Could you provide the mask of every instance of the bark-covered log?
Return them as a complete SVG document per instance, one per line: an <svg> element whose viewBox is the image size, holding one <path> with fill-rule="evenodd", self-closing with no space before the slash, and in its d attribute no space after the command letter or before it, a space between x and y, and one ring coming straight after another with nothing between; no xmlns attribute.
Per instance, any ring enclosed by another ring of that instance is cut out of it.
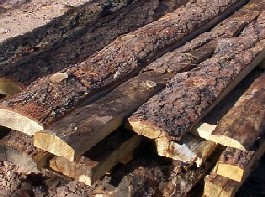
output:
<svg viewBox="0 0 265 197"><path fill-rule="evenodd" d="M30 134L42 129L51 123L59 119L71 111L81 102L99 92L111 87L116 86L126 80L129 76L134 74L145 65L164 53L169 50L179 46L200 33L205 31L230 14L237 8L242 6L247 0L238 0L216 1L204 0L202 1L190 2L186 5L166 15L158 20L143 27L134 32L125 35L118 38L99 52L85 61L68 69L62 71L65 77L60 80L55 82L51 81L50 76L40 79L28 87L20 94L3 102L1 106L0 119L0 123L15 130L18 130ZM14 123L18 117L24 121L23 126ZM13 120L11 125L7 119Z"/></svg>
<svg viewBox="0 0 265 197"><path fill-rule="evenodd" d="M65 175L73 178L90 186L96 182L99 179L107 172L108 172L116 165L120 162L133 158L133 152L135 148L139 145L143 138L142 136L136 135L124 130L118 130L107 137L89 151L85 153L79 158L74 161L70 161L67 159L60 157L54 157L50 162L50 166L52 169Z"/></svg>
<svg viewBox="0 0 265 197"><path fill-rule="evenodd" d="M260 146L261 146L264 140L265 118L264 102L265 96L264 84L265 80L265 75L263 75L256 80L238 101L230 111L221 120L217 126L215 130L206 134L208 139L227 146L238 148L242 150L256 150Z"/></svg>
<svg viewBox="0 0 265 197"><path fill-rule="evenodd" d="M88 3L96 6L89 6L94 9L95 9L91 16L86 15L92 19L86 23L86 24L79 28L76 33L72 34L55 44L50 45L46 47L44 46L36 51L17 59L12 62L6 62L0 63L0 76L8 78L26 85L28 85L39 78L49 74L58 72L64 68L69 67L75 64L83 61L94 53L100 50L112 41L117 37L125 33L136 30L136 29L157 19L162 14L168 11L169 7L165 10L160 10L159 8L164 6L163 1L159 2L159 0L153 0L141 1L137 0L131 1L127 6L127 1L122 1L120 5L122 4L121 8L117 10L111 10L116 6L115 1L108 4L109 8L104 9L104 3L108 2L105 0L99 0Z"/></svg>
<svg viewBox="0 0 265 197"><path fill-rule="evenodd" d="M223 152L218 161L213 171L214 172L222 176L227 177L236 181L239 182L243 183L246 178L250 173L253 167L263 154L264 154L265 150L265 144L264 141L256 151L244 151L229 147Z"/></svg>
<svg viewBox="0 0 265 197"><path fill-rule="evenodd" d="M205 178L205 183L203 196L208 197L233 197L238 190L240 186L240 183L231 179L225 177L212 173Z"/></svg>
<svg viewBox="0 0 265 197"><path fill-rule="evenodd" d="M211 36L215 38L218 33L225 37L231 37L242 28L242 21L241 23L242 16L237 14L224 23L220 24L220 28L216 28L215 32L209 35L209 42L200 47L196 44L188 48L193 51L183 52L176 52L168 53L150 65L136 78L131 80L126 86L124 85L123 89L130 89L126 87L136 86L131 84L140 79L150 80L158 84L164 83L175 74L184 70L195 66L207 58L211 56L216 46L216 42L211 40ZM96 140L93 140L93 143L96 143L111 132L113 130L119 126L119 122L114 128L106 126L112 124L110 120L105 127L106 129L100 134L91 131L98 129L104 125L105 121L91 130L91 126L89 121L85 124L83 124L84 131L75 131L73 126L66 123L71 120L72 123L76 125L80 125L80 120L87 119L93 120L91 112L84 113L88 108L83 108L78 111L84 111L78 115L74 114L69 116L69 117L58 122L58 126L53 126L42 134L39 132L35 138L35 145L38 147L51 152L57 155L69 158L69 154L73 157L76 155L80 155L79 151L80 147L89 149L94 144L90 145L92 140L89 140L89 143L83 144L84 138L80 142L77 140L71 141L72 138L79 139L75 136L79 133L86 133L87 138L91 139L91 138L95 139L97 134L102 136ZM188 138L191 142L185 141L185 143L191 144L195 141L199 142L189 151L194 153L191 155L184 154L180 157L180 153L172 150L173 146L180 148L179 144L173 143L169 150L166 144L169 141L160 141L156 143L163 144L158 149L158 153L162 156L170 156L171 158L183 158L185 162L192 162L196 161L199 166L211 152L215 148L215 144L211 142L205 142L202 140L197 140L200 139L195 137L193 138ZM117 106L128 112L136 110L140 105L128 105L127 102L118 102ZM106 106L101 104L104 103L104 99L99 103L101 111L101 120L106 114L110 115ZM112 113L111 116L113 116L112 121L117 120L117 117L124 119L130 114L126 113L122 115L118 113ZM137 96L138 92L135 92L126 94L133 94L139 104L142 103L141 96ZM254 19L252 15L245 15L245 23ZM226 27L225 24L231 24L229 23L237 24L237 25ZM152 94L156 93L163 86L159 86ZM112 95L116 95L118 91L113 91ZM199 43L196 38L192 42ZM107 95L105 100L110 100ZM150 96L147 90L145 94ZM114 100L115 96L109 96ZM195 151L195 147L201 149ZM42 138L48 139L44 142ZM49 143L54 144L54 146L50 146ZM97 108L98 103L93 107ZM115 108L114 103L111 108ZM178 65L174 65L177 61ZM64 152L60 152L60 150L64 150ZM160 78L155 77L156 75ZM65 132L67 129L68 133Z"/></svg>
<svg viewBox="0 0 265 197"><path fill-rule="evenodd" d="M265 12L261 12L257 20L246 26L242 34L237 38L220 39L218 45L212 58L205 61L189 72L178 74L175 76L163 91L151 98L148 102L143 105L129 118L129 122L133 130L152 139L161 137L165 137L169 140L179 140L194 126L226 95L253 69L261 62L265 54L265 29L264 24Z"/></svg>
<svg viewBox="0 0 265 197"><path fill-rule="evenodd" d="M262 9L262 2L258 1L252 1L242 8L233 15L228 18L219 24L212 30L210 32L206 32L202 34L195 39L171 53L169 53L160 58L156 61L148 66L144 71L148 70L152 70L163 73L170 72L177 73L175 69L179 69L179 66L183 65L182 71L188 70L192 65L188 66L184 64L177 58L179 52L188 52L193 51L192 55L196 54L193 49L204 46L204 51L207 47L208 52L213 51L208 49L215 48L215 43L219 40L223 38L227 38L239 35L243 28L251 22L256 19ZM155 139L159 156L164 156L183 161L188 162L196 161L198 167L206 159L215 148L215 144L208 141L200 140L200 138L192 137L189 135L191 137L186 137L180 142L175 142L164 137L158 138ZM209 125L205 123L197 130L203 130L207 127L212 130L215 128L215 125ZM195 151L189 148L191 144L192 146L200 148ZM218 112L214 112L213 116L218 116ZM194 144L195 140L198 143ZM178 65L175 64L177 61Z"/></svg>
<svg viewBox="0 0 265 197"><path fill-rule="evenodd" d="M48 166L48 162L52 155L49 153L36 148L33 145L33 141L32 137L29 136L18 131L10 131L9 133L0 140L0 160L3 161L8 161L18 165L21 170L26 172L29 173L33 173L31 172L37 173L42 167L47 166Z"/></svg>
<svg viewBox="0 0 265 197"><path fill-rule="evenodd" d="M0 95L11 96L12 96L22 91L22 85L20 85L8 79L4 78L0 78Z"/></svg>
<svg viewBox="0 0 265 197"><path fill-rule="evenodd" d="M20 5L12 6L5 9L4 13L1 13L0 26L0 69L2 78L7 68L12 64L18 61L21 61L31 54L40 52L67 38L77 34L79 30L85 27L88 23L92 23L99 19L102 15L117 11L122 7L128 4L128 0L120 1L94 0L96 1L86 0L79 1L75 0L74 1L66 0L68 1L60 0L53 1L41 0L34 0L32 1L24 1L24 3ZM18 71L15 68L14 71ZM18 79L12 79L16 81Z"/></svg>
<svg viewBox="0 0 265 197"><path fill-rule="evenodd" d="M151 72L147 73L144 73L130 80L124 84L116 88L115 90L93 104L82 107L76 110L44 131L37 132L34 137L34 144L35 146L48 151L58 156L61 156L73 161L75 157L79 156L88 151L91 147L95 145L105 137L122 125L123 120L135 111L140 106L145 102L155 93L163 87L163 85L167 79L166 75Z"/></svg>
<svg viewBox="0 0 265 197"><path fill-rule="evenodd" d="M151 65L152 69L148 71L141 73L136 77L123 84L107 95L100 100L90 105L80 108L71 114L54 124L45 131L39 132L36 133L34 142L35 146L48 151L56 155L65 157L69 159L82 154L102 139L120 126L124 120L153 95L162 89L169 80L173 77L175 73L186 67L194 66L209 57L214 49L215 48L202 47L192 52L186 53L175 53L173 60L171 59L163 63L163 65L158 64L158 69L166 70L172 63L172 61L178 61L180 66L174 68L174 72L156 72L156 65ZM64 75L62 74L52 79L56 80Z"/></svg>

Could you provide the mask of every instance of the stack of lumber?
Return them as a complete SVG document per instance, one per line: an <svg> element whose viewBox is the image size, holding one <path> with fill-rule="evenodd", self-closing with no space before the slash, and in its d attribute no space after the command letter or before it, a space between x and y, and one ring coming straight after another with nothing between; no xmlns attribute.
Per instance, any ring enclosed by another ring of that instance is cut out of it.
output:
<svg viewBox="0 0 265 197"><path fill-rule="evenodd" d="M265 152L264 134L265 118L265 92L262 85L265 80L265 74L258 78L232 107L222 103L222 108L231 109L220 116L215 106L223 101L226 96L235 92L234 88L244 83L243 79L259 65L263 66L265 57L265 0L207 0L161 1L156 0L140 1L108 1L102 0L70 2L56 1L48 3L43 0L35 1L14 5L7 2L0 4L3 11L0 23L4 33L0 38L0 82L0 130L3 134L0 141L0 160L16 163L24 173L38 173L44 168L71 178L91 186L99 181L107 173L117 174L114 167L119 163L131 169L132 176L124 175L118 187L111 192L118 195L120 188L127 188L131 195L150 195L143 186L150 187L159 186L157 192L165 196L183 196L189 193L197 183L205 178L204 196L233 196L249 174L254 165ZM144 156L139 159L135 154L143 143L154 144L156 155L153 159L166 161L166 165L156 161L144 165ZM205 120L211 116L217 117L213 124ZM33 25L27 25L26 20L32 20ZM5 24L10 24L16 28L9 29ZM19 17L12 21L15 12Z"/></svg>

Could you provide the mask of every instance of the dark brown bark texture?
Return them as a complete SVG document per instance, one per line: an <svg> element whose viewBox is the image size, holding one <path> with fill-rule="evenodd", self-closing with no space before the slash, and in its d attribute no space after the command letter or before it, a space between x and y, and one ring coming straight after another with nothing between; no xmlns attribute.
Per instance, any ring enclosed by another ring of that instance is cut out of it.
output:
<svg viewBox="0 0 265 197"><path fill-rule="evenodd" d="M217 127L213 132L212 135L219 135L226 136L233 139L241 144L242 148L246 150L257 150L264 141L265 121L265 112L264 107L265 91L264 86L265 76L264 74L256 80L244 94L229 112L222 118Z"/></svg>
<svg viewBox="0 0 265 197"><path fill-rule="evenodd" d="M244 151L229 147L223 152L223 153L220 157L218 161L218 163L221 163L233 165L237 166L244 170L245 169L248 167L255 153L256 152L250 151Z"/></svg>
<svg viewBox="0 0 265 197"><path fill-rule="evenodd" d="M219 40L213 57L208 59L202 63L196 68L189 72L177 74L162 92L152 97L149 101L139 108L137 112L128 120L131 122L135 122L140 121L157 131L161 132L160 136L167 136L172 139L178 140L194 126L195 126L202 117L218 98L235 79L242 73L247 72L248 67L255 67L251 64L253 61L257 64L255 60L256 56L261 61L261 57L265 51L265 29L264 25L265 17L265 12L261 12L257 20L247 25L239 37Z"/></svg>
<svg viewBox="0 0 265 197"><path fill-rule="evenodd" d="M160 52L171 45L183 42L183 39L200 27L208 23L217 16L222 14L228 8L236 3L243 4L245 1L231 0L225 1L203 1L191 2L173 12L168 14L160 19L143 27L132 33L120 37L96 54L82 63L71 68L61 71L69 76L57 83L50 82L50 76L40 79L25 89L25 91L13 98L9 99L2 103L2 108L6 107L31 118L45 125L45 126L57 120L66 114L87 97L92 95L102 89L121 82L128 76L136 72L143 66L144 62L148 62L155 58L158 52Z"/></svg>

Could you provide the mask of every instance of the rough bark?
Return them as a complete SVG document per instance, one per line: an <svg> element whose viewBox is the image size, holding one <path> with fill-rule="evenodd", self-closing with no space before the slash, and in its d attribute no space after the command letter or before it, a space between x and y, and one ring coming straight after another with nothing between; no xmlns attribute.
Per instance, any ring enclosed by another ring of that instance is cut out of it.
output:
<svg viewBox="0 0 265 197"><path fill-rule="evenodd" d="M164 62L163 65L158 64L158 67L151 65L151 69L142 73L120 86L97 102L89 106L86 106L79 109L56 123L47 129L47 131L37 132L35 136L35 145L40 148L53 153L53 154L66 157L66 154L70 154L72 158L76 155L80 155L80 152L86 151L96 143L98 142L111 132L119 127L126 118L130 115L153 95L162 89L165 85L174 75L185 67L189 67L194 66L209 57L214 49L215 48L202 47L192 52L186 53L175 53L174 60L180 63L178 67L177 65L172 72L157 72L156 67L160 70L166 70L172 62L170 61ZM61 150L66 152L57 152ZM68 122L72 122L69 126ZM46 141L42 140L44 137ZM82 120L88 120L85 122ZM96 125L95 122L99 122Z"/></svg>
<svg viewBox="0 0 265 197"><path fill-rule="evenodd" d="M208 133L207 138L213 141L223 144L223 145L238 148L242 150L255 150L261 146L264 140L264 132L265 124L264 120L265 118L264 101L265 97L265 93L263 85L265 80L265 75L263 75L256 80L238 101L230 111L221 120L214 131Z"/></svg>
<svg viewBox="0 0 265 197"><path fill-rule="evenodd" d="M139 134L152 138L166 137L170 140L179 140L194 126L226 95L252 70L261 62L265 54L265 30L264 23L265 12L261 12L257 20L246 26L242 34L238 37L234 38L220 39L218 45L212 58L208 59L189 72L177 74L171 81L163 91L151 98L148 102L143 105L129 118L129 122L132 128Z"/></svg>
<svg viewBox="0 0 265 197"><path fill-rule="evenodd" d="M209 53L209 58L212 54L214 49L215 49L218 39L233 37L239 35L246 25L247 25L258 17L262 8L264 2L258 1L253 1L242 8L233 15L229 17L215 27L209 32L206 32L202 34L188 43L171 53L169 53L160 58L156 61L148 66L143 72L152 70L158 72L164 73L169 72L177 73L175 69L179 70L179 66L183 65L181 72L182 71L188 70L192 67L192 63L188 66L182 63L179 58L179 53L183 52L187 53L193 51L192 56L199 52L198 49L195 53L194 49L199 48L205 48L201 50ZM214 143L208 141L200 140L200 138L194 137L190 137L193 135L189 135L189 137L185 137L181 142L175 142L164 137L154 139L156 143L158 153L160 156L164 156L179 160L185 162L191 163L195 161L199 167L205 159L209 156L216 146ZM204 124L198 128L199 131L206 129L204 126L208 127L208 124ZM198 148L196 151L189 148L191 145ZM217 112L213 112L212 116L218 116ZM212 131L215 126L209 125ZM177 61L178 65L175 64ZM151 133L148 135L152 135ZM197 141L197 143L193 143Z"/></svg>
<svg viewBox="0 0 265 197"><path fill-rule="evenodd" d="M214 172L222 176L227 177L243 184L246 178L250 173L252 169L263 154L264 154L265 150L265 144L264 141L256 151L244 151L229 147L223 152L218 161L213 171Z"/></svg>
<svg viewBox="0 0 265 197"><path fill-rule="evenodd" d="M167 82L173 75L186 69L189 69L196 66L196 65L212 55L216 45L215 41L210 40L208 43L198 48L194 44L193 51L185 52L175 52L169 53L148 66L146 68L140 75L124 85L123 85L121 90L115 90L110 96L106 96L101 102L91 105L97 109L99 108L101 114L96 119L90 111L94 111L86 107L77 111L84 111L81 113L75 113L60 121L46 131L37 133L35 137L35 145L40 148L49 151L56 155L72 159L86 151L92 146L118 127L121 121L117 121L118 119L123 120L133 111L137 109L145 100L155 93L160 90L163 86L158 87L150 95L148 91L144 91L145 96L143 101L141 96L136 96L142 91L130 93L127 92L127 95L134 95L134 98L137 98L137 105L133 104L128 105L127 101L123 103L122 102L112 103L112 108L122 108L123 112L110 112L107 108L108 105L101 105L111 98L115 100L117 92L128 91L130 86L141 87L137 81L144 79L149 83L148 86L152 85L152 80L154 85ZM188 153L182 153L175 151L172 152L172 149L177 149L183 147L182 145L172 142L170 148L167 144L168 141L157 141L158 149L158 153L162 156L170 157L174 159L179 158L186 162L192 162L196 161L198 166L202 163L209 154L216 148L214 143L201 140L196 137L192 137L183 142L189 146L184 145L186 148L190 147ZM219 34L221 29L224 36L232 36L241 29L242 24L235 26L224 27L224 23L220 25L223 27L211 35L215 37L215 33ZM240 15L236 15L231 18L232 21L239 21L243 17ZM82 124L83 128L77 127L76 128L72 125L80 125L83 119L92 120ZM102 120L100 124L91 126L90 121L94 122ZM106 124L105 116L113 116ZM247 21L253 20L253 16L249 17L246 14ZM99 129L101 134L92 131ZM87 136L80 139L81 133ZM194 141L198 142L198 144L191 146ZM70 125L66 123L71 120L72 124ZM135 80L138 85L133 85L133 84ZM48 139L45 142L42 138ZM116 126L112 123L116 121ZM104 130L99 128L104 126ZM177 65L173 64L178 61ZM197 42L196 38L193 42ZM96 107L100 104L100 108ZM131 102L136 103L136 100Z"/></svg>
<svg viewBox="0 0 265 197"><path fill-rule="evenodd" d="M93 104L82 107L76 110L61 120L49 127L46 130L35 133L34 140L34 144L35 146L48 151L58 156L61 156L73 161L75 157L81 155L108 135L122 125L123 120L135 111L140 106L145 102L155 93L163 87L163 85L167 79L166 75L150 72L148 73L144 73L130 80L124 84L116 88L115 90Z"/></svg>
<svg viewBox="0 0 265 197"><path fill-rule="evenodd" d="M228 178L212 173L205 178L205 183L203 196L208 197L233 197L238 190L240 186L240 183L237 182Z"/></svg>
<svg viewBox="0 0 265 197"><path fill-rule="evenodd" d="M100 50L112 41L117 37L125 33L136 30L138 28L153 21L162 14L168 11L167 9L163 11L158 9L163 6L163 1L155 0L140 1L136 0L129 4L122 2L119 10L110 11L109 8L104 9L104 5L100 5L100 2L106 2L106 0L89 3L96 6L90 6L95 9L91 16L86 16L92 18L92 19L80 28L77 32L50 46L41 46L37 51L33 51L22 57L14 60L14 62L4 62L0 63L0 76L5 77L24 84L24 85L28 85L39 78L52 73L55 73L65 68L81 62L83 61L94 53ZM115 7L115 1L112 1ZM113 9L109 3L110 9Z"/></svg>
<svg viewBox="0 0 265 197"><path fill-rule="evenodd" d="M22 171L29 173L38 173L38 172L42 167L47 166L48 166L48 161L51 157L51 154L43 151L34 147L33 145L33 141L32 137L30 137L20 132L16 131L10 131L9 133L0 140L0 160L3 161L8 161L13 163L19 166Z"/></svg>
<svg viewBox="0 0 265 197"><path fill-rule="evenodd" d="M8 79L4 78L0 78L0 95L11 96L12 96L22 91L22 85L20 85Z"/></svg>
<svg viewBox="0 0 265 197"><path fill-rule="evenodd" d="M74 161L70 161L64 158L60 157L54 157L50 162L50 166L52 169L65 175L73 178L90 186L93 184L120 162L133 158L133 151L139 144L142 141L143 137L138 135L131 134L123 130L114 132L98 144L89 151L85 153L79 158Z"/></svg>
<svg viewBox="0 0 265 197"><path fill-rule="evenodd" d="M28 87L20 94L3 102L1 106L1 124L5 124L3 113L12 113L11 117L14 121L18 117L26 119L23 127L28 129L26 131L31 134L50 124L61 118L72 110L84 100L101 91L119 84L123 82L129 76L135 73L142 67L167 51L183 44L188 40L205 31L227 16L236 8L240 7L248 1L230 0L220 2L207 0L208 1L201 1L191 2L175 11L168 14L158 20L143 27L134 32L125 35L118 38L99 52L82 63L62 71L67 76L56 83L50 81L51 76L40 79ZM12 122L12 125L4 125L10 127L15 126L14 130L25 131L25 130Z"/></svg>
<svg viewBox="0 0 265 197"><path fill-rule="evenodd" d="M81 29L89 23L95 22L102 15L117 11L122 7L128 4L128 0L120 1L115 1L97 0L93 1L89 0L75 1L69 1L58 0L54 1L40 0L34 0L32 1L24 1L24 4L6 9L4 13L1 14L0 27L0 32L1 36L0 41L0 67L1 75L2 77L6 68L7 70L11 63L23 60L26 56L43 51L46 47L51 47L55 44L77 33Z"/></svg>

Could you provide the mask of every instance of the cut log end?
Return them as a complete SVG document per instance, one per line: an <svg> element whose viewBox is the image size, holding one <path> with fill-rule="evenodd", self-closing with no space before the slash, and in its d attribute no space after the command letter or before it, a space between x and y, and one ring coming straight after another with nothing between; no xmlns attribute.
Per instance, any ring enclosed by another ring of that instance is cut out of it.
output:
<svg viewBox="0 0 265 197"><path fill-rule="evenodd" d="M93 185L92 184L92 181L90 177L85 175L81 175L80 177L79 175L78 181L83 183L89 186Z"/></svg>
<svg viewBox="0 0 265 197"><path fill-rule="evenodd" d="M71 161L74 161L75 156L75 152L73 148L70 146L64 141L55 135L48 131L38 131L40 132L36 132L34 138L34 146L41 149L45 151L47 151L57 156L63 157Z"/></svg>
<svg viewBox="0 0 265 197"><path fill-rule="evenodd" d="M43 130L43 126L38 123L38 122L31 119L27 117L13 111L11 111L7 109L0 109L0 125L11 129L14 130L20 131L28 135L34 135L34 133L38 131Z"/></svg>
<svg viewBox="0 0 265 197"><path fill-rule="evenodd" d="M213 171L217 174L225 177L229 177L231 179L239 182L243 182L245 177L245 170L241 168L238 166L233 165L225 164L218 163L214 169Z"/></svg>
<svg viewBox="0 0 265 197"><path fill-rule="evenodd" d="M236 148L240 150L246 151L245 147L238 141L234 139L224 135L214 135L213 133L217 126L218 125L211 125L207 123L200 124L197 128L192 130L192 132L193 134L210 141L220 144L224 146L232 147Z"/></svg>
<svg viewBox="0 0 265 197"><path fill-rule="evenodd" d="M219 135L210 135L208 139L209 140L222 145L224 146L233 147L243 151L246 151L245 147L238 141L234 139L227 136Z"/></svg>

